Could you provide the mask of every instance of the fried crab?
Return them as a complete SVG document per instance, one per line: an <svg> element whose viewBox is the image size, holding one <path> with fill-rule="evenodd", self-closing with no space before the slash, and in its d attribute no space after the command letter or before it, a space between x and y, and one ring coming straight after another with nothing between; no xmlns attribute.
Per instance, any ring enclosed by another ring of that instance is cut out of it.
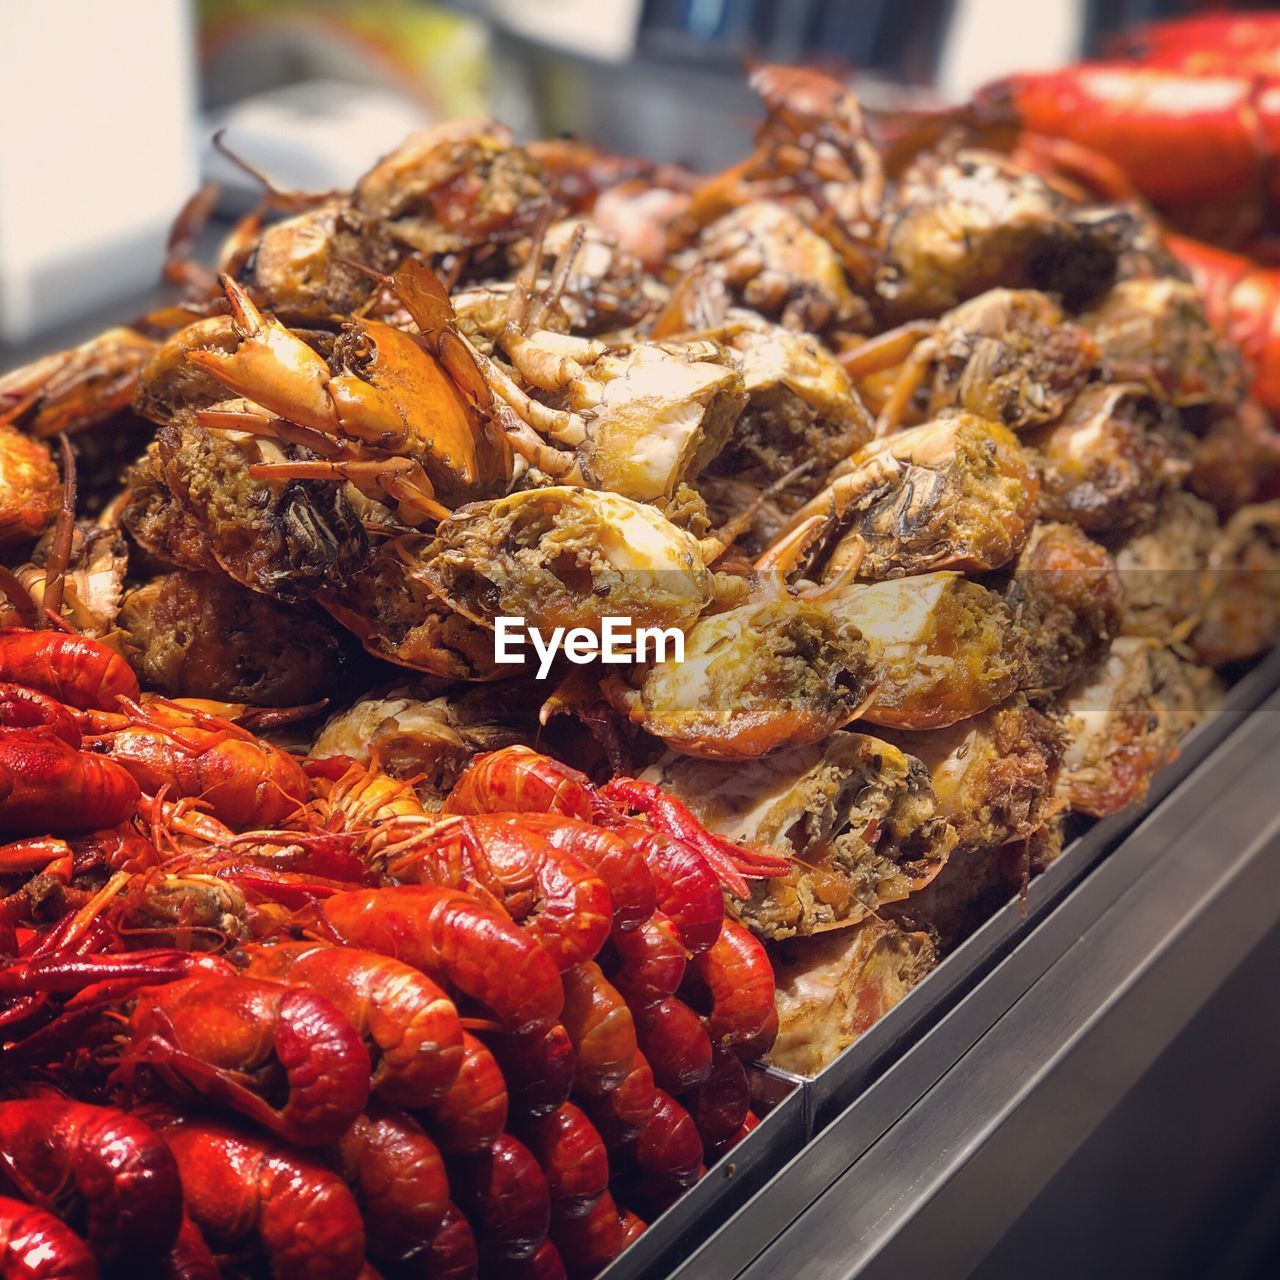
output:
<svg viewBox="0 0 1280 1280"><path fill-rule="evenodd" d="M856 925L809 937L790 938L772 949L776 977L779 1032L768 1059L773 1066L810 1078L818 1074L930 973L939 960L934 940L927 932L903 929L892 921L872 918Z"/></svg>
<svg viewBox="0 0 1280 1280"><path fill-rule="evenodd" d="M795 860L788 876L757 882L749 900L731 900L730 910L758 935L773 940L837 929L874 917L881 906L923 888L942 868L956 841L955 831L940 814L925 765L886 742L860 733L837 732L821 743L779 751L749 763L722 763L669 756L645 774L686 803L709 828L735 841L758 842L781 849Z"/></svg>
<svg viewBox="0 0 1280 1280"><path fill-rule="evenodd" d="M178 571L152 579L124 596L119 623L126 632L132 664L149 686L172 696L195 697L270 706L288 706L313 703L329 696L342 670L342 647L332 627L318 614L285 605L265 595L250 591L221 574Z"/></svg>
<svg viewBox="0 0 1280 1280"><path fill-rule="evenodd" d="M835 469L826 488L793 514L774 546L775 552L789 544L816 545L815 561L827 579L854 568L860 577L872 581L948 568L969 571L997 568L1015 556L1029 533L1036 511L1040 485L1031 458L1008 428L966 412L951 412L925 425L891 435L864 447Z"/></svg>
<svg viewBox="0 0 1280 1280"><path fill-rule="evenodd" d="M297 448L242 433L202 429L183 413L157 431L156 439L129 476L129 501L122 514L125 525L141 545L167 563L190 570L221 570L243 585L291 604L310 598L323 589L341 584L368 561L369 544L361 522L339 481L307 482L254 477L259 465L298 457Z"/></svg>
<svg viewBox="0 0 1280 1280"><path fill-rule="evenodd" d="M1036 289L1060 295L1073 308L1102 294L1113 280L1123 240L1124 217L1110 210L1080 209L1040 179L994 152L963 150L949 158L927 152L903 178L882 225L883 257L876 287L883 310L894 322L938 315L979 294L996 287Z"/></svg>
<svg viewBox="0 0 1280 1280"><path fill-rule="evenodd" d="M1068 320L1060 305L1049 295L1032 290L991 289L945 313L937 322L913 321L845 351L840 360L860 388L869 378L889 382L877 420L877 435L936 416L947 409L959 408L1000 423L1015 431L1056 420L1093 374L1098 358L1097 344L1084 329Z"/></svg>
<svg viewBox="0 0 1280 1280"><path fill-rule="evenodd" d="M1120 810L1144 796L1156 772L1176 754L1179 740L1219 703L1222 687L1209 670L1189 663L1158 642L1140 637L1120 637L1113 641L1107 659L1062 692L1060 700L1066 743L1056 795L1066 807L1098 818Z"/></svg>
<svg viewBox="0 0 1280 1280"><path fill-rule="evenodd" d="M613 700L638 723L681 754L720 759L752 759L772 750L818 742L862 713L873 694L875 678L866 643L857 628L815 603L786 597L750 603L700 618L685 636L683 661L655 663L642 678L638 691L615 683Z"/></svg>

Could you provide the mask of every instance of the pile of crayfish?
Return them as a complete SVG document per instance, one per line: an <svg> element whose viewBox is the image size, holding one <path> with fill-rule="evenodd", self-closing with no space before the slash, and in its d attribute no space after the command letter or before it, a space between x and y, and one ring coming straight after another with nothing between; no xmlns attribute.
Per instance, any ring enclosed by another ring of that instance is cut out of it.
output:
<svg viewBox="0 0 1280 1280"><path fill-rule="evenodd" d="M101 642L56 630L7 630L0 640L0 876L17 886L0 900L0 1026L0 1216L3 1275L81 1280L100 1274L207 1277L266 1268L282 1280L366 1280L377 1275L548 1277L596 1273L757 1123L746 1064L769 1048L777 1027L772 968L760 942L724 914L722 885L742 893L746 879L779 873L777 855L714 837L655 786L620 778L603 787L525 746L477 756L437 812L427 812L408 783L344 759L301 760L199 704L143 695L127 663Z"/></svg>

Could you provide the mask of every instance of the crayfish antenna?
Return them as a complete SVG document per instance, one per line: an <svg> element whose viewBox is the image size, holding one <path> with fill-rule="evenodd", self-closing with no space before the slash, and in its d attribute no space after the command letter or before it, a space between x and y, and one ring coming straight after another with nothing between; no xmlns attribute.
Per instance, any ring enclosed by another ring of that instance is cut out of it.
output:
<svg viewBox="0 0 1280 1280"><path fill-rule="evenodd" d="M127 889L132 878L129 872L119 871L113 874L97 893L85 903L72 915L63 919L55 928L44 935L40 943L31 954L38 955L77 950L76 944L80 942L98 922L108 904Z"/></svg>
<svg viewBox="0 0 1280 1280"><path fill-rule="evenodd" d="M281 211L297 211L320 204L334 193L313 193L283 190L264 172L236 153L225 141L226 129L219 129L211 138L213 147L229 161L263 187L268 206Z"/></svg>

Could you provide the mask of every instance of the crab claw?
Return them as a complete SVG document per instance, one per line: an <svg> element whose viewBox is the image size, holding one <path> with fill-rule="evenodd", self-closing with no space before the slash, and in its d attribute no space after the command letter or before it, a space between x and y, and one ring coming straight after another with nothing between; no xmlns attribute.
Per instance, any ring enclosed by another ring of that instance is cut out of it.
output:
<svg viewBox="0 0 1280 1280"><path fill-rule="evenodd" d="M230 304L240 344L232 354L211 350L187 351L187 360L236 392L282 418L330 435L339 427L327 389L332 375L326 361L274 318L263 315L246 291L231 277L225 274L220 281Z"/></svg>

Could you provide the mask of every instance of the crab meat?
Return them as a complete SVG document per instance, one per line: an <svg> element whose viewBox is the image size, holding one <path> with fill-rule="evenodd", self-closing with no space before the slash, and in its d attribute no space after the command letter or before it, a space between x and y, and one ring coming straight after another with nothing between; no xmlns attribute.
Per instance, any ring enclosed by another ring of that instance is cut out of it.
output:
<svg viewBox="0 0 1280 1280"><path fill-rule="evenodd" d="M499 616L524 617L529 627L585 627L599 636L605 616L630 617L634 626L690 627L712 597L713 582L696 539L664 518L656 509L616 494L556 485L462 507L440 524L424 556L420 576L444 602L486 628Z"/></svg>
<svg viewBox="0 0 1280 1280"><path fill-rule="evenodd" d="M1070 683L1106 654L1111 641L1120 631L1124 605L1124 589L1111 554L1075 525L1037 522L1004 587L1004 595L1025 638L1027 669L1021 686L1031 693L1055 692Z"/></svg>
<svg viewBox="0 0 1280 1280"><path fill-rule="evenodd" d="M994 593L950 570L873 584L849 584L820 596L822 606L838 623L855 628L867 642L873 689L860 715L867 723L903 729L937 729L978 714L1011 696L1025 674L1027 638L1005 603Z"/></svg>
<svg viewBox="0 0 1280 1280"><path fill-rule="evenodd" d="M686 635L683 662L656 663L643 678L639 691L622 700L645 729L682 754L719 759L751 759L774 749L817 742L858 715L871 692L866 648L856 628L801 600L784 599L750 603L700 619Z"/></svg>
<svg viewBox="0 0 1280 1280"><path fill-rule="evenodd" d="M837 732L821 743L779 751L747 764L668 757L644 774L684 801L707 827L737 843L757 842L774 847L795 858L788 876L754 883L750 900L731 900L730 908L752 931L769 940L841 928L874 916L881 906L923 888L941 870L956 840L954 829L940 816L925 765L885 741L858 733Z"/></svg>
<svg viewBox="0 0 1280 1280"><path fill-rule="evenodd" d="M1032 526L1040 487L1029 457L1006 427L960 411L865 446L834 471L828 486L793 514L773 548L777 551L793 538L812 541L808 531L817 521L821 540L817 556L828 579L852 571L871 581L947 568L982 571L998 567L1016 555Z"/></svg>
<svg viewBox="0 0 1280 1280"><path fill-rule="evenodd" d="M962 408L1017 430L1054 421L1089 379L1098 358L1097 345L1084 329L1067 321L1062 309L1051 297L1033 290L992 289L944 314L934 325L918 321L872 339L844 354L843 365L859 382L896 367L897 371L880 410L876 433L880 435L951 408Z"/></svg>
<svg viewBox="0 0 1280 1280"><path fill-rule="evenodd" d="M774 1067L807 1077L816 1076L932 971L939 959L934 941L927 932L906 930L889 920L869 919L859 924L813 937L791 939L770 949L775 972L779 1032L767 1059Z"/></svg>
<svg viewBox="0 0 1280 1280"><path fill-rule="evenodd" d="M314 758L340 756L365 764L376 758L378 767L396 778L413 779L420 797L439 803L474 755L518 743L529 745L536 727L532 720L526 732L511 726L509 700L478 689L448 696L423 697L424 690L413 686L404 686L366 697L326 720L309 754Z"/></svg>
<svg viewBox="0 0 1280 1280"><path fill-rule="evenodd" d="M1115 561L1123 592L1122 634L1149 637L1171 645L1184 641L1199 621L1210 585L1205 571L1220 530L1213 507L1188 493L1175 491L1162 498L1153 523L1124 542L1115 552Z"/></svg>
<svg viewBox="0 0 1280 1280"><path fill-rule="evenodd" d="M1139 637L1121 637L1113 641L1107 659L1060 695L1067 743L1055 794L1067 808L1102 818L1144 797L1154 774L1175 756L1180 738L1212 711L1222 697L1222 687L1211 671L1185 661L1157 642Z"/></svg>
<svg viewBox="0 0 1280 1280"><path fill-rule="evenodd" d="M1252 658L1275 645L1280 638L1280 501L1243 507L1228 520L1208 553L1206 598L1200 623L1190 638L1198 659L1216 667Z"/></svg>
<svg viewBox="0 0 1280 1280"><path fill-rule="evenodd" d="M792 211L777 203L753 200L721 218L703 230L698 247L700 258L751 308L791 329L816 333L832 326L859 327L867 322L867 305L852 292L836 250Z"/></svg>
<svg viewBox="0 0 1280 1280"><path fill-rule="evenodd" d="M952 823L957 835L957 849L990 850L1017 840L1026 840L1042 828L1055 811L1054 788L1065 744L1062 729L1056 717L1035 709L1021 696L982 714L939 731L923 733L894 733L891 738L901 749L918 756L929 770L940 813ZM950 879L953 868L949 864L942 876Z"/></svg>
<svg viewBox="0 0 1280 1280"><path fill-rule="evenodd" d="M1180 485L1189 474L1191 441L1174 412L1136 384L1097 383L1085 388L1058 422L1024 437L1037 450L1042 470L1041 511L1048 519L1073 521L1090 533L1130 530L1152 520L1162 494Z"/></svg>
<svg viewBox="0 0 1280 1280"><path fill-rule="evenodd" d="M355 209L381 220L394 238L425 254L452 253L518 239L530 233L551 190L546 174L528 152L515 145L510 130L489 120L458 119L418 131L381 159L357 181L353 194Z"/></svg>
<svg viewBox="0 0 1280 1280"><path fill-rule="evenodd" d="M1199 290L1189 282L1169 278L1122 281L1109 290L1093 308L1081 316L1080 322L1096 339L1110 380L1139 382L1178 408L1207 404L1232 405L1241 397L1242 371L1239 355L1219 339L1209 323Z"/></svg>
<svg viewBox="0 0 1280 1280"><path fill-rule="evenodd" d="M1031 288L1062 295L1073 309L1103 292L1114 278L1129 221L1121 211L1080 209L1035 176L995 153L967 149L948 159L929 152L899 182L896 204L883 219L883 259L876 290L894 321L937 315L994 287Z"/></svg>

